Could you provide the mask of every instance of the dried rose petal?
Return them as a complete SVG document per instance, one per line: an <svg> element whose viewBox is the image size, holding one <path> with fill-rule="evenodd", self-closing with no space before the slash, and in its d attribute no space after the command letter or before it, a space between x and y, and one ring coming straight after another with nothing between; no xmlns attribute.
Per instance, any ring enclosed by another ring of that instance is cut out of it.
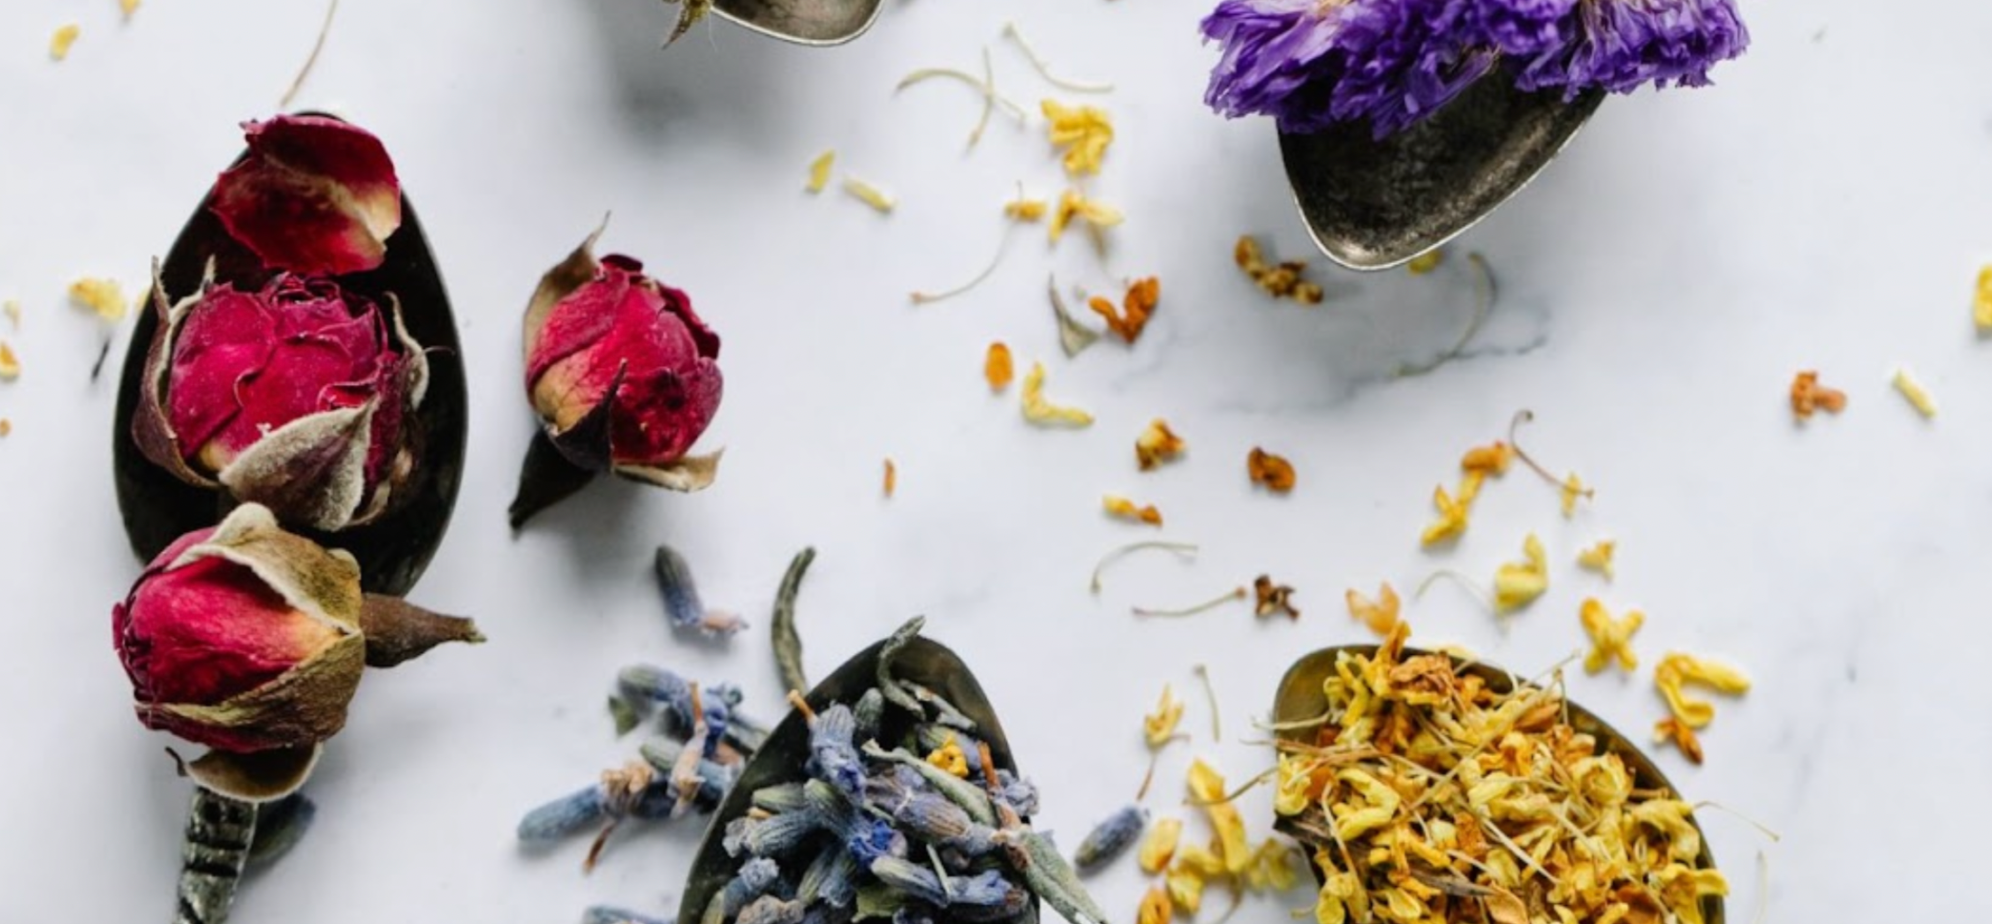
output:
<svg viewBox="0 0 1992 924"><path fill-rule="evenodd" d="M244 124L248 155L218 178L210 207L231 236L252 251L270 268L306 274L342 274L378 268L385 258L385 242L401 225L401 199L394 166L381 142L374 135L341 120L320 116L279 116L270 120Z"/></svg>

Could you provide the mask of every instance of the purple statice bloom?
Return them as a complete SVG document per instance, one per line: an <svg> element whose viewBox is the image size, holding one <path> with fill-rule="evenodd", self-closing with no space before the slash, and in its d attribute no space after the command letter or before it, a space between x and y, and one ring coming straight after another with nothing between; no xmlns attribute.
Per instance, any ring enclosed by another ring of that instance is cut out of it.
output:
<svg viewBox="0 0 1992 924"><path fill-rule="evenodd" d="M1339 64L1333 54L1337 28L1332 6L1317 0L1223 0L1200 27L1206 40L1221 43L1222 56L1212 73L1204 101L1216 111L1231 118L1257 114L1275 116L1284 130L1291 123L1296 130L1326 127L1326 112L1304 100L1306 88L1330 84Z"/></svg>
<svg viewBox="0 0 1992 924"><path fill-rule="evenodd" d="M1491 69L1496 57L1489 51L1469 43L1476 23L1473 0L1356 0L1341 9L1334 41L1348 59L1329 96L1329 114L1338 121L1369 120L1376 139L1388 137L1431 115Z"/></svg>
<svg viewBox="0 0 1992 924"><path fill-rule="evenodd" d="M1579 0L1479 0L1471 11L1474 21L1472 34L1476 43L1494 48L1504 55L1523 60L1532 60L1546 53L1565 49L1574 37L1577 29L1575 11Z"/></svg>
<svg viewBox="0 0 1992 924"><path fill-rule="evenodd" d="M1650 83L1657 87L1710 85L1708 71L1717 63L1742 55L1749 43L1748 32L1731 0L1580 0L1578 11L1579 33L1567 53L1546 56L1523 67L1517 81L1521 89L1561 88L1567 100L1592 87L1623 94Z"/></svg>

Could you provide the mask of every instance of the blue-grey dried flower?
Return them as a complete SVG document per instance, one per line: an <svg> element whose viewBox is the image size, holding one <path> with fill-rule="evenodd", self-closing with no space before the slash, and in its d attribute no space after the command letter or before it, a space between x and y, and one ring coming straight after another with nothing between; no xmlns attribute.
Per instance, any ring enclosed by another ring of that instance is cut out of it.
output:
<svg viewBox="0 0 1992 924"><path fill-rule="evenodd" d="M518 825L517 836L521 841L543 842L561 839L599 825L607 818L604 809L604 793L600 785L592 785L562 798L551 801L528 812Z"/></svg>
<svg viewBox="0 0 1992 924"><path fill-rule="evenodd" d="M896 763L909 768L918 773L934 788L963 809L978 823L994 826L997 816L988 796L979 786L954 776L900 749L886 751L873 742L867 742L863 747L863 754L870 759Z"/></svg>
<svg viewBox="0 0 1992 924"><path fill-rule="evenodd" d="M697 770L701 788L695 800L702 809L709 804L716 806L737 779L739 771L738 765L725 765L712 760L700 760ZM640 746L640 753L651 766L668 777L678 765L684 752L684 745L666 739L653 739Z"/></svg>
<svg viewBox="0 0 1992 924"><path fill-rule="evenodd" d="M853 803L862 798L865 779L864 769L853 741L856 725L852 710L841 704L836 704L820 712L810 724L811 757L807 769L811 775L828 783Z"/></svg>
<svg viewBox="0 0 1992 924"><path fill-rule="evenodd" d="M743 851L754 857L770 857L786 854L798 846L811 834L823 828L820 816L808 807L800 810L761 818L737 818L729 822L723 836L723 846L729 855L738 857Z"/></svg>
<svg viewBox="0 0 1992 924"><path fill-rule="evenodd" d="M736 614L707 610L700 597L690 567L682 555L668 545L659 545L655 557L655 570L667 615L674 627L699 631L708 636L730 636L747 626Z"/></svg>
<svg viewBox="0 0 1992 924"><path fill-rule="evenodd" d="M1008 807L1019 816L1028 817L1037 814L1039 807L1039 792L1035 783L1008 770L998 769L997 774L999 789L996 799Z"/></svg>
<svg viewBox="0 0 1992 924"><path fill-rule="evenodd" d="M765 895L748 904L735 919L734 924L800 924L804 916L805 907L801 901L787 901L772 895Z"/></svg>
<svg viewBox="0 0 1992 924"><path fill-rule="evenodd" d="M669 924L661 919L647 916L623 909L605 906L594 906L586 910L581 924Z"/></svg>
<svg viewBox="0 0 1992 924"><path fill-rule="evenodd" d="M986 855L996 848L994 828L974 823L965 809L923 785L917 788L909 787L896 775L874 776L867 786L867 797L875 808L884 812L911 835L938 847L949 847L971 857Z"/></svg>
<svg viewBox="0 0 1992 924"><path fill-rule="evenodd" d="M797 889L797 897L807 905L818 900L831 906L849 908L855 896L856 885L855 878L859 868L856 859L847 851L840 849L824 849L805 871Z"/></svg>
<svg viewBox="0 0 1992 924"><path fill-rule="evenodd" d="M655 705L664 711L666 732L681 738L691 735L695 726L690 682L666 669L652 665L638 664L623 668L618 677L619 692L628 702L641 706ZM744 697L739 689L730 684L701 685L700 698L706 721L712 730L707 756L713 756L721 739L745 754L750 754L764 744L766 729L738 714L738 708Z"/></svg>
<svg viewBox="0 0 1992 924"><path fill-rule="evenodd" d="M1148 812L1138 806L1130 805L1114 813L1095 827L1082 841L1075 852L1074 863L1080 872L1089 872L1112 861L1124 852L1138 839L1148 821Z"/></svg>
<svg viewBox="0 0 1992 924"><path fill-rule="evenodd" d="M844 795L823 781L811 780L805 786L807 799L811 807L820 813L825 828L833 833L861 866L867 866L879 856L904 856L907 848L905 838L884 821L859 812Z"/></svg>
<svg viewBox="0 0 1992 924"><path fill-rule="evenodd" d="M916 900L939 907L1004 906L1009 900L1012 887L999 871L987 870L973 875L950 877L945 881L933 870L904 858L882 857L870 863L870 871L879 881Z"/></svg>
<svg viewBox="0 0 1992 924"><path fill-rule="evenodd" d="M757 858L744 863L738 874L713 896L702 916L702 924L721 924L736 917L750 902L768 892L780 880L780 867L773 859Z"/></svg>

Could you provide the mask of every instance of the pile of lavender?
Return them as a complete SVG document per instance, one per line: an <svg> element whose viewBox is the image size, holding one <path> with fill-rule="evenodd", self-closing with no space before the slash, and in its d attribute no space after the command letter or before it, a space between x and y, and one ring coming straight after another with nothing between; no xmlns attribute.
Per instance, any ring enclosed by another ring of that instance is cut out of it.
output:
<svg viewBox="0 0 1992 924"><path fill-rule="evenodd" d="M1306 134L1340 124L1367 122L1379 141L1428 117L1482 77L1510 81L1518 90L1560 92L1566 101L1592 89L1624 94L1642 86L1706 86L1713 65L1744 53L1750 38L1732 0L1223 0L1201 26L1205 38L1222 44L1223 55L1212 75L1205 102L1225 116L1273 115L1282 131Z"/></svg>
<svg viewBox="0 0 1992 924"><path fill-rule="evenodd" d="M518 825L518 839L529 844L547 844L589 831L597 833L584 865L591 868L614 831L627 819L658 821L674 819L695 812L705 816L719 807L746 762L766 739L766 729L739 715L740 690L726 683L704 688L658 666L634 665L620 672L615 703L636 723L654 714L661 734L641 746L642 760L603 773L599 782L530 811Z"/></svg>

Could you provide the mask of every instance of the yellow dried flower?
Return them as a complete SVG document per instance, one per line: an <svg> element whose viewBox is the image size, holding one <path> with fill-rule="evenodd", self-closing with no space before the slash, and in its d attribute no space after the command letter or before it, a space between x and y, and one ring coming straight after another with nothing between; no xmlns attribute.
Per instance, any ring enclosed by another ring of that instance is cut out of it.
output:
<svg viewBox="0 0 1992 924"><path fill-rule="evenodd" d="M985 379L992 391L1000 391L1006 388L1014 378L1014 365L1011 351L1005 343L997 341L991 343L987 350L984 369Z"/></svg>
<svg viewBox="0 0 1992 924"><path fill-rule="evenodd" d="M1153 505L1138 505L1130 499L1123 496L1109 494L1104 496L1102 500L1103 509L1110 515L1125 519L1159 527L1163 525L1162 513Z"/></svg>
<svg viewBox="0 0 1992 924"><path fill-rule="evenodd" d="M21 372L21 367L18 359L12 347L4 341L0 341L0 381L12 381L17 380Z"/></svg>
<svg viewBox="0 0 1992 924"><path fill-rule="evenodd" d="M1204 805L1212 828L1216 832L1225 871L1235 875L1248 869L1253 859L1247 839L1244 821L1236 806L1229 801L1223 776L1199 758L1190 767L1188 775L1188 788L1192 799Z"/></svg>
<svg viewBox="0 0 1992 924"><path fill-rule="evenodd" d="M1159 748L1173 736L1184 712L1185 702L1174 696L1171 685L1165 685L1155 711L1144 717L1144 736L1151 748Z"/></svg>
<svg viewBox="0 0 1992 924"><path fill-rule="evenodd" d="M1478 481L1470 479L1462 486L1461 495L1457 498L1447 493L1443 485L1434 487L1433 503L1439 512L1438 520L1427 526L1421 536L1421 545L1428 546L1456 538L1464 533L1467 528L1472 496L1469 492L1477 493Z"/></svg>
<svg viewBox="0 0 1992 924"><path fill-rule="evenodd" d="M1500 612L1508 612L1524 607L1542 595L1548 589L1547 560L1543 545L1534 533L1529 533L1524 540L1525 563L1505 563L1498 568L1494 579L1496 609Z"/></svg>
<svg viewBox="0 0 1992 924"><path fill-rule="evenodd" d="M1819 373L1813 369L1797 372L1789 391L1790 402L1795 418L1809 419L1818 409L1838 414L1846 407L1847 397L1844 392L1818 384Z"/></svg>
<svg viewBox="0 0 1992 924"><path fill-rule="evenodd" d="M121 11L124 18L128 19L137 11L141 4L141 0L119 0Z"/></svg>
<svg viewBox="0 0 1992 924"><path fill-rule="evenodd" d="M1169 924L1173 913L1173 905L1169 891L1163 886L1153 886L1146 892L1141 900L1137 917L1137 924Z"/></svg>
<svg viewBox="0 0 1992 924"><path fill-rule="evenodd" d="M894 460L888 457L884 460L883 471L883 495L888 498L893 496L896 490L897 476L897 469Z"/></svg>
<svg viewBox="0 0 1992 924"><path fill-rule="evenodd" d="M954 735L950 732L944 740L942 746L930 752L926 759L928 763L956 777L965 779L968 774L968 766L965 753Z"/></svg>
<svg viewBox="0 0 1992 924"><path fill-rule="evenodd" d="M1898 369L1892 380L1893 385L1920 415L1926 419L1933 418L1937 413L1937 407L1933 399L1926 389L1912 377L1906 369Z"/></svg>
<svg viewBox="0 0 1992 924"><path fill-rule="evenodd" d="M1201 898L1205 883L1202 875L1177 865L1165 875L1166 890L1174 907L1183 910L1186 914L1194 915L1200 910Z"/></svg>
<svg viewBox="0 0 1992 924"><path fill-rule="evenodd" d="M1094 419L1090 414L1080 409L1055 405L1049 402L1043 395L1045 372L1041 362L1034 362L1022 385L1022 406L1024 418L1035 424L1081 427L1091 426Z"/></svg>
<svg viewBox="0 0 1992 924"><path fill-rule="evenodd" d="M827 186L830 179L836 155L834 150L825 150L810 162L806 190L812 194L821 193Z"/></svg>
<svg viewBox="0 0 1992 924"><path fill-rule="evenodd" d="M1125 217L1119 210L1098 201L1083 196L1076 191L1068 189L1061 196L1049 224L1049 239L1055 243L1060 240L1069 225L1076 219L1086 222L1096 233L1121 224Z"/></svg>
<svg viewBox="0 0 1992 924"><path fill-rule="evenodd" d="M1150 828L1138 849L1138 860L1140 868L1148 874L1157 874L1168 867L1177 850L1183 825L1182 819L1170 817L1158 820Z"/></svg>
<svg viewBox="0 0 1992 924"><path fill-rule="evenodd" d="M1297 755L1281 754L1278 759L1275 776L1276 785L1274 802L1276 813L1282 816L1290 816L1302 813L1312 804L1317 793L1316 764Z"/></svg>
<svg viewBox="0 0 1992 924"><path fill-rule="evenodd" d="M1592 648L1583 662L1587 672L1593 674L1599 673L1615 661L1628 673L1635 671L1639 661L1630 646L1631 637L1640 629L1644 621L1643 613L1637 610L1629 611L1622 620L1614 620L1603 604L1595 598L1587 598L1580 606L1580 621L1592 641Z"/></svg>
<svg viewBox="0 0 1992 924"><path fill-rule="evenodd" d="M1603 574L1608 580L1615 577L1615 559L1616 541L1607 539L1599 541L1589 548L1582 550L1579 554L1577 560L1580 566Z"/></svg>
<svg viewBox="0 0 1992 924"><path fill-rule="evenodd" d="M1364 623L1380 637L1388 637L1400 620L1401 600L1389 582L1381 583L1378 597L1374 600L1368 599L1354 589L1348 589L1345 598L1351 617Z"/></svg>
<svg viewBox="0 0 1992 924"><path fill-rule="evenodd" d="M896 206L896 200L891 196L872 184L858 178L846 176L842 186L848 193L881 214L890 214Z"/></svg>
<svg viewBox="0 0 1992 924"><path fill-rule="evenodd" d="M1444 250L1439 247L1411 259L1406 265L1407 272L1411 275L1418 276L1430 273L1440 265L1444 258Z"/></svg>
<svg viewBox="0 0 1992 924"><path fill-rule="evenodd" d="M1579 499L1592 496L1593 491L1583 483L1574 472L1567 476L1561 486L1561 507L1563 515L1567 518L1573 517Z"/></svg>
<svg viewBox="0 0 1992 924"><path fill-rule="evenodd" d="M1257 890L1269 890L1281 892L1294 888L1300 878L1294 862L1297 857L1288 845L1280 841L1270 838L1262 843L1254 855L1254 864L1247 874L1247 887Z"/></svg>
<svg viewBox="0 0 1992 924"><path fill-rule="evenodd" d="M1114 137L1114 131L1107 113L1099 108L1088 106L1069 107L1050 99L1041 101L1041 110L1047 120L1050 142L1056 148L1064 148L1063 167L1069 175L1076 176L1099 172L1104 153Z"/></svg>
<svg viewBox="0 0 1992 924"><path fill-rule="evenodd" d="M1247 464L1248 476L1252 483L1260 485L1275 493L1284 494L1291 492L1297 483L1297 473L1291 462L1281 455L1268 452L1256 446L1248 453Z"/></svg>
<svg viewBox="0 0 1992 924"><path fill-rule="evenodd" d="M1045 200L1026 198L1020 194L1017 199L1007 202L1003 207L1003 214L1010 219L1023 223L1033 223L1043 219L1048 209L1048 204Z"/></svg>
<svg viewBox="0 0 1992 924"><path fill-rule="evenodd" d="M1220 846L1214 841L1210 847L1193 844L1179 846L1175 861L1175 868L1187 871L1206 881L1228 875L1226 860L1219 854Z"/></svg>
<svg viewBox="0 0 1992 924"><path fill-rule="evenodd" d="M1345 924L1358 902L1362 901L1362 890L1360 881L1354 872L1339 871L1326 876L1319 892L1315 912L1316 924ZM1324 857L1316 861L1321 869L1338 869L1333 861Z"/></svg>
<svg viewBox="0 0 1992 924"><path fill-rule="evenodd" d="M1170 461L1181 455L1186 450L1186 442L1173 432L1165 420L1158 418L1153 420L1137 439L1135 445L1135 454L1139 468L1144 471L1151 470L1163 462Z"/></svg>
<svg viewBox="0 0 1992 924"><path fill-rule="evenodd" d="M1655 670L1654 682L1675 718L1691 729L1704 728L1714 717L1714 705L1708 701L1689 697L1683 688L1688 684L1697 684L1723 694L1740 695L1748 691L1750 683L1747 677L1733 668L1691 655L1675 652L1664 657Z"/></svg>
<svg viewBox="0 0 1992 924"><path fill-rule="evenodd" d="M6 418L0 418L0 437L5 437L10 436L13 428L10 420Z"/></svg>
<svg viewBox="0 0 1992 924"><path fill-rule="evenodd" d="M1505 442L1498 441L1486 446L1472 448L1462 456L1461 469L1469 473L1476 472L1486 475L1500 475L1505 474L1515 457L1515 449Z"/></svg>
<svg viewBox="0 0 1992 924"><path fill-rule="evenodd" d="M75 42L80 35L81 30L79 25L71 23L59 27L52 35L49 46L49 54L52 60L59 62L65 60Z"/></svg>
<svg viewBox="0 0 1992 924"><path fill-rule="evenodd" d="M72 283L68 289L69 298L80 306L89 308L105 320L115 322L123 319L127 313L128 307L120 285L114 280L98 278L82 278Z"/></svg>
<svg viewBox="0 0 1992 924"><path fill-rule="evenodd" d="M19 329L22 315L20 303L12 298L0 303L0 313L6 316L15 330Z"/></svg>
<svg viewBox="0 0 1992 924"><path fill-rule="evenodd" d="M1973 302L1973 318L1980 332L1992 332L1992 265L1986 265L1979 271Z"/></svg>

